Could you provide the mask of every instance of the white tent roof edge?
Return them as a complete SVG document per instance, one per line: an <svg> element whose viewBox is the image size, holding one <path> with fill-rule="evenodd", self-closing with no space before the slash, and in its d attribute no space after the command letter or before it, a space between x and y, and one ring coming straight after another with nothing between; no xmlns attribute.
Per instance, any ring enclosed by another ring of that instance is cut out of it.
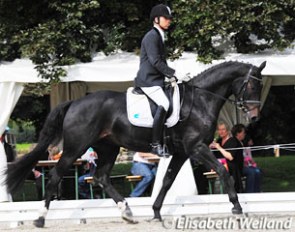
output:
<svg viewBox="0 0 295 232"><path fill-rule="evenodd" d="M101 53L97 53L94 57L92 62L88 63L78 63L71 66L65 67L68 72L67 76L61 80L64 82L78 81L93 82L130 82L134 80L139 67L139 57L133 53L124 52L120 51L120 52L107 56ZM215 60L210 64L207 65L196 61L197 55L194 53L185 52L180 59L173 62L169 62L170 66L181 71L183 73L189 73L192 75L196 75L201 72L212 66L225 61L239 61L252 64L258 66L264 61L267 61L267 65L262 74L265 76L281 76L288 77L295 76L295 50L289 49L283 52L267 52L256 54L249 54L249 55L234 53L230 53L226 55L225 59ZM32 83L45 81L39 77L34 65L31 60L26 58L24 59L17 59L12 62L2 62L0 65L0 82L9 82ZM295 79L291 81L295 83Z"/></svg>

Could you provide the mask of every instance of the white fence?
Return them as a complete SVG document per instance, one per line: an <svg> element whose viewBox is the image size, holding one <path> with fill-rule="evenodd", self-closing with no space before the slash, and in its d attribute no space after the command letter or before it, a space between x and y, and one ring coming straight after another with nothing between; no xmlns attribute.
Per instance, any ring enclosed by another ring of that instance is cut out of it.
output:
<svg viewBox="0 0 295 232"><path fill-rule="evenodd" d="M167 197L162 208L161 212L163 216L192 215L231 214L232 204L228 202L228 197L225 193L221 195L200 195L181 197ZM98 199L96 200L79 200L53 201L46 219L51 220L73 219L108 218L120 218L120 213L112 199ZM295 212L295 191L288 193L270 193L248 194L239 194L239 199L245 213L280 213ZM0 222L10 222L34 220L38 217L38 211L44 203L42 202L9 202L0 204ZM152 217L153 213L152 206L154 199L147 197L141 198L126 198L135 217Z"/></svg>

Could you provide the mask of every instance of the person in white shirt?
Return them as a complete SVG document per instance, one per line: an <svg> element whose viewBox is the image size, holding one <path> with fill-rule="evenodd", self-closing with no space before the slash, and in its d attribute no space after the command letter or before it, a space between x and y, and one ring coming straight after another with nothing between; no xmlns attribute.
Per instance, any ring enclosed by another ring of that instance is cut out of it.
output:
<svg viewBox="0 0 295 232"><path fill-rule="evenodd" d="M138 183L130 195L130 197L138 197L142 195L152 182L154 180L156 173L157 168L157 164L155 162L151 162L147 159L156 159L160 158L158 156L151 153L148 153L136 152L133 158L133 164L131 169L131 173L134 175L138 175L142 176L142 180Z"/></svg>
<svg viewBox="0 0 295 232"><path fill-rule="evenodd" d="M84 167L85 170L84 171L85 173L79 177L78 182L79 193L79 197L82 199L89 199L91 198L90 189L90 184L88 183L86 183L85 178L87 177L91 177L95 174L97 163L96 165L95 159L96 161L98 157L97 154L91 146L81 157L82 159L87 160L87 164Z"/></svg>

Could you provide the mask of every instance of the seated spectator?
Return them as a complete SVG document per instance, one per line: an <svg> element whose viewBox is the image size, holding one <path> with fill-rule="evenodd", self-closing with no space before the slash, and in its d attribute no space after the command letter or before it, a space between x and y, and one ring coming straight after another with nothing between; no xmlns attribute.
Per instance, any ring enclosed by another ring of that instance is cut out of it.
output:
<svg viewBox="0 0 295 232"><path fill-rule="evenodd" d="M68 200L75 199L75 183L74 178L62 178L58 186L57 192L54 198L56 198L59 200ZM56 161L60 159L62 155L63 151L59 146L60 145L49 145L48 149L48 160L56 160ZM66 170L65 174L64 172L64 177L68 177L66 176L72 177L75 175L73 169L69 169L71 170Z"/></svg>
<svg viewBox="0 0 295 232"><path fill-rule="evenodd" d="M215 142L214 140L210 146L210 148L216 148L219 152L215 154L217 158L225 158L227 162L230 175L233 177L234 181L235 190L239 193L243 192L242 178L243 166L243 149L231 150L224 150L230 148L239 148L243 147L241 142L245 136L245 128L241 128L240 124L234 126L231 131L233 136L231 138L228 127L225 123L219 123L217 128L219 137L221 137Z"/></svg>
<svg viewBox="0 0 295 232"><path fill-rule="evenodd" d="M87 164L84 167L84 174L81 176L80 176L78 180L79 196L82 199L91 199L90 190L90 184L85 181L86 176L87 177L91 177L95 174L96 166L95 160L98 158L96 152L91 147L85 152L87 153L83 154L81 158L87 160Z"/></svg>
<svg viewBox="0 0 295 232"><path fill-rule="evenodd" d="M29 175L27 179L30 180L35 181L35 184L37 192L37 196L38 200L42 200L43 199L42 190L42 173L38 170L34 168L33 170L32 168L32 172Z"/></svg>
<svg viewBox="0 0 295 232"><path fill-rule="evenodd" d="M61 156L63 151L59 149L59 147L58 146L50 145L49 146L47 150L48 150L48 160L59 160Z"/></svg>
<svg viewBox="0 0 295 232"><path fill-rule="evenodd" d="M137 197L141 196L150 185L153 181L155 177L157 168L157 164L153 162L148 161L148 158L159 158L158 156L153 154L149 153L136 152L133 158L133 164L131 169L131 173L134 175L138 175L142 176L142 181L138 182L136 186L130 195L130 197Z"/></svg>
<svg viewBox="0 0 295 232"><path fill-rule="evenodd" d="M59 160L62 154L62 150L56 145L54 145L50 144L47 149L48 155L48 160ZM66 199L65 195L64 197L64 192L63 190L67 188L62 185L64 185L64 181L62 179L58 185L57 192L53 195L53 199Z"/></svg>
<svg viewBox="0 0 295 232"><path fill-rule="evenodd" d="M244 154L244 162L243 175L246 176L246 188L245 192L248 193L256 193L261 192L261 184L262 174L261 170L257 167L257 165L253 159L252 155L251 150L250 148L245 148L244 151L243 156ZM252 139L248 139L248 141L244 141L247 147L254 145Z"/></svg>

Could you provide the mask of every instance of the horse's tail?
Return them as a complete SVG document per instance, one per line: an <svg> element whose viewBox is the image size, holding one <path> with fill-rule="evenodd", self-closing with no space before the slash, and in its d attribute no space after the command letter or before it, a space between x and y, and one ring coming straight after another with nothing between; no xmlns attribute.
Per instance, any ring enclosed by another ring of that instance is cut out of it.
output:
<svg viewBox="0 0 295 232"><path fill-rule="evenodd" d="M15 162L8 164L8 167L6 171L7 176L5 181L7 185L8 192L13 193L20 187L22 186L25 180L32 170L36 164L42 157L46 152L49 145L56 142L61 140L62 136L63 124L65 116L72 102L69 101L59 105L49 114L41 131L39 137L37 146L29 153L25 155L19 159Z"/></svg>

